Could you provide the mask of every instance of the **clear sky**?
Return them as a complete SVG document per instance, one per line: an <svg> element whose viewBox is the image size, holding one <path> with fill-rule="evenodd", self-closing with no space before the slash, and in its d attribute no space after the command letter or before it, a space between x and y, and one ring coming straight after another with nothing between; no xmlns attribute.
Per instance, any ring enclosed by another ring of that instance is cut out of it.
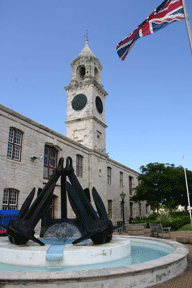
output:
<svg viewBox="0 0 192 288"><path fill-rule="evenodd" d="M66 119L66 111L67 95L63 87L69 84L71 77L71 69L70 62L78 56L85 44L83 36L89 29L89 46L102 65L102 83L109 94L106 99L106 123L108 127L106 131L107 152L111 158L137 171L141 165L146 165L151 162L169 163L177 166L183 165L182 156L185 156L186 169L192 170L192 60L185 21L179 21L170 25L154 34L139 39L130 52L124 62L120 60L116 52L116 45L146 19L152 11L161 4L162 0L96 0L8 0L0 2L0 102L4 105L56 131L66 135L66 127L64 123ZM192 30L192 0L185 0L187 7Z"/></svg>

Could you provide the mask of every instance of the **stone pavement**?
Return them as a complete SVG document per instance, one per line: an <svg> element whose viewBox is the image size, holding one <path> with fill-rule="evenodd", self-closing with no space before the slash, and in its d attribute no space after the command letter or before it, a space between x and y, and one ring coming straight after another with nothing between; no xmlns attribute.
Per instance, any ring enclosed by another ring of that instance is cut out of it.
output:
<svg viewBox="0 0 192 288"><path fill-rule="evenodd" d="M179 275L176 277L163 283L152 286L149 287L152 288L192 288L192 244L185 244L188 248L190 251L188 255L188 265L184 272ZM179 236L183 236L181 237L188 236L192 236L192 231L180 231L178 232L171 232L171 240L176 241L176 237Z"/></svg>
<svg viewBox="0 0 192 288"><path fill-rule="evenodd" d="M188 265L184 272L179 275L176 277L163 283L152 286L149 287L152 288L192 288L192 244L185 244L188 248L190 251L187 258L188 260ZM176 241L176 237L179 236L185 237L186 236L192 236L192 231L178 231L176 232L171 232L171 238L170 240ZM162 236L160 233L158 238L163 238L159 236ZM116 233L113 234L117 234L117 231ZM126 235L128 235L127 232ZM167 236L166 239L168 239Z"/></svg>

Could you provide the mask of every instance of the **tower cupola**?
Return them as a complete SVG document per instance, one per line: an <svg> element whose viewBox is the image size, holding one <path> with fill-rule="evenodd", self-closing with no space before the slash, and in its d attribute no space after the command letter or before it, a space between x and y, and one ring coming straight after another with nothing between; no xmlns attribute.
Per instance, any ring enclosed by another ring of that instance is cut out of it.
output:
<svg viewBox="0 0 192 288"><path fill-rule="evenodd" d="M96 57L89 47L88 43L88 39L86 36L85 42L85 46L81 52L80 51L79 56L70 63L72 67L72 75L71 84L75 82L80 82L85 81L88 79L94 79L99 83L101 84L101 74L102 66L100 62Z"/></svg>

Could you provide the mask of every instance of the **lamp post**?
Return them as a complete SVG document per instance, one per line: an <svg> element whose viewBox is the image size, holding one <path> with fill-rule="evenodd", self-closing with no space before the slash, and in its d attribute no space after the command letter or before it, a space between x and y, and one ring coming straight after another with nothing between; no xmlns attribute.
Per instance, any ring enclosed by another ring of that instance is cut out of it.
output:
<svg viewBox="0 0 192 288"><path fill-rule="evenodd" d="M125 223L124 210L124 200L126 195L123 191L120 195L121 197L123 209L123 225Z"/></svg>

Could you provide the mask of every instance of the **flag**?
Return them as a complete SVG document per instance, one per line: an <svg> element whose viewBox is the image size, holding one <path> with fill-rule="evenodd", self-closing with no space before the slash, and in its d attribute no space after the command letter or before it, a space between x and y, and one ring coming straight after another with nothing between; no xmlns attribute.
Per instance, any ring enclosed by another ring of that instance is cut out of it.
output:
<svg viewBox="0 0 192 288"><path fill-rule="evenodd" d="M116 49L119 56L121 60L124 60L131 49L138 39L142 37L153 33L167 26L167 25L176 21L184 19L184 12L182 2L182 0L165 0L161 5L152 12L146 20L142 23L131 33L117 45Z"/></svg>

